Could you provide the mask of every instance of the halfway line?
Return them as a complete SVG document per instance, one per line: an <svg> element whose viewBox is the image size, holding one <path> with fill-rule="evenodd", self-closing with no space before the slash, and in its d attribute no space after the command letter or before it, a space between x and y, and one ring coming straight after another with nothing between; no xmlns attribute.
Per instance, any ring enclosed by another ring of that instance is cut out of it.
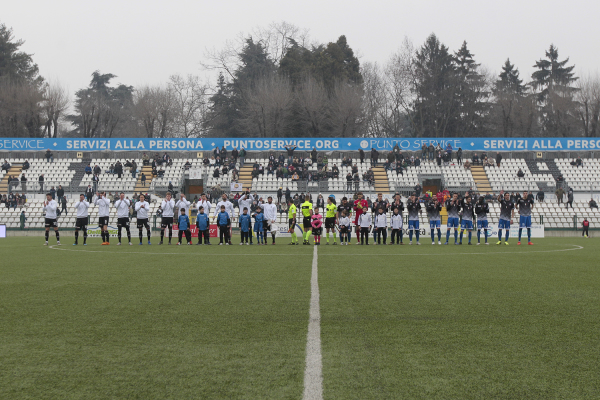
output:
<svg viewBox="0 0 600 400"><path fill-rule="evenodd" d="M322 358L321 349L320 326L320 312L319 295L317 253L317 246L314 246L311 281L311 293L309 317L306 351L306 362L304 378L304 387L303 400L323 400L323 394Z"/></svg>

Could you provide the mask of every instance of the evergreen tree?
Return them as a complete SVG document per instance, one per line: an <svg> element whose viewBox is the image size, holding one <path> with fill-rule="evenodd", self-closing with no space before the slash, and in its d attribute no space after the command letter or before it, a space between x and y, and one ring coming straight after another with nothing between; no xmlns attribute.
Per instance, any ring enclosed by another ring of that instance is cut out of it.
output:
<svg viewBox="0 0 600 400"><path fill-rule="evenodd" d="M447 47L440 42L435 34L431 34L415 55L414 64L414 93L415 97L411 118L416 136L421 137L439 137L454 136L456 131L457 109L456 93L457 83L453 58Z"/></svg>
<svg viewBox="0 0 600 400"><path fill-rule="evenodd" d="M554 45L550 45L549 50L545 52L546 59L541 59L536 62L534 66L537 70L532 75L532 80L531 85L535 92L539 107L541 118L542 126L544 133L550 136L568 136L573 135L576 121L576 105L573 99L577 89L571 85L578 79L573 72L574 66L566 66L569 60L568 58L562 61L557 60L559 57L558 50Z"/></svg>

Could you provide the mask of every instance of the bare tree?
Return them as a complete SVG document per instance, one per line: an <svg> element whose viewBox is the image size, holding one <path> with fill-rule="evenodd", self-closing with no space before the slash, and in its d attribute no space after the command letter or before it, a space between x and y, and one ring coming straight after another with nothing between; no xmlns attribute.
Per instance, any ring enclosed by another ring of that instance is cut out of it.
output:
<svg viewBox="0 0 600 400"><path fill-rule="evenodd" d="M303 135L310 136L316 137L321 135L325 132L329 118L329 102L326 89L322 83L312 76L308 76L301 85L295 96L299 112L299 118L303 126Z"/></svg>
<svg viewBox="0 0 600 400"><path fill-rule="evenodd" d="M203 125L208 107L208 96L209 90L208 85L202 84L197 76L189 75L185 78L179 75L171 75L169 83L169 90L171 91L173 99L173 106L175 114L174 119L174 135L178 137L199 137L204 134Z"/></svg>
<svg viewBox="0 0 600 400"><path fill-rule="evenodd" d="M139 124L143 127L145 135L149 138L163 138L172 136L172 127L175 113L174 106L174 97L172 92L168 88L161 86L142 86L135 91L134 96L134 114Z"/></svg>
<svg viewBox="0 0 600 400"><path fill-rule="evenodd" d="M8 79L0 80L0 136L7 137L40 137L42 133L41 128L43 124L41 117L41 110L40 105L43 99L41 91L36 85L25 82L15 82Z"/></svg>
<svg viewBox="0 0 600 400"><path fill-rule="evenodd" d="M346 82L338 82L334 86L331 110L332 128L332 132L334 136L345 137L351 137L358 136L361 130L364 120L362 96L362 90L359 86L352 85Z"/></svg>
<svg viewBox="0 0 600 400"><path fill-rule="evenodd" d="M288 79L277 75L273 75L261 79L257 82L254 88L250 90L245 103L244 112L244 117L241 121L249 136L266 137L279 137L284 136L285 123L291 112L291 108L293 97L291 85Z"/></svg>
<svg viewBox="0 0 600 400"><path fill-rule="evenodd" d="M580 120L583 131L585 137L594 137L599 136L600 132L599 128L600 116L600 77L598 73L582 77L578 80L577 85L578 91L575 98L578 106L577 111L578 119Z"/></svg>
<svg viewBox="0 0 600 400"><path fill-rule="evenodd" d="M70 103L70 96L68 90L57 81L53 81L46 85L44 93L44 99L42 104L43 116L45 119L43 134L50 138L54 138L58 136L60 123L65 116L66 111L69 109Z"/></svg>

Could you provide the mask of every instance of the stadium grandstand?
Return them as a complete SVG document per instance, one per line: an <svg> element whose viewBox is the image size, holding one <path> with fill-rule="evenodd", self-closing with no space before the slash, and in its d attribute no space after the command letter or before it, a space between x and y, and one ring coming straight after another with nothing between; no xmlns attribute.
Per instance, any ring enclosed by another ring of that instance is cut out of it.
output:
<svg viewBox="0 0 600 400"><path fill-rule="evenodd" d="M354 198L356 192L362 192L368 201L375 201L379 192L389 201L398 192L404 202L411 193L417 191L422 200L435 195L440 191L455 192L463 195L467 192L486 197L490 204L490 224L498 223L499 205L495 200L500 192L519 193L530 191L539 203L533 210L534 223L544 225L545 229L573 229L586 217L594 227L600 225L600 213L589 205L600 189L600 161L594 151L559 152L507 151L490 153L489 158L485 152L464 151L457 160L457 152L437 149L432 159L418 150L405 150L398 147L360 154L358 150L306 149L247 150L245 157L233 156L230 149L194 151L165 150L148 155L143 151L52 151L50 159L47 151L0 151L2 166L0 185L3 205L0 209L0 222L10 229L42 229L44 225L43 201L46 193L52 192L57 198L63 189L66 202L59 218L61 229L72 228L76 222L72 207L82 193L103 191L112 202L122 191L130 199L142 193L150 195L150 215L156 216L161 198L170 190L178 199L182 192L193 204L203 192L212 197L214 206L223 193L227 194L236 208L239 194L248 191L264 201L271 195L277 204L279 190L284 200L287 192L297 200L301 194L310 193L315 204L318 195ZM286 206L278 203L279 223L285 225L287 219ZM97 207L92 204L89 210L92 223L97 220ZM423 227L428 220L424 211L420 216ZM195 203L191 208L191 217L195 217ZM567 208L570 191L573 202ZM116 211L111 208L111 222ZM214 207L210 212L211 219L215 211Z"/></svg>

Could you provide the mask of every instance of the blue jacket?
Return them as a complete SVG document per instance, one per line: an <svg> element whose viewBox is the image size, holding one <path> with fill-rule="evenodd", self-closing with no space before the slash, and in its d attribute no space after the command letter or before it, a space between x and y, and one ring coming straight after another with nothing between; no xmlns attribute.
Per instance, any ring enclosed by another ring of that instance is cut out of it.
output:
<svg viewBox="0 0 600 400"><path fill-rule="evenodd" d="M251 228L251 219L250 215L246 214L242 214L239 218L239 225L242 232L248 232Z"/></svg>
<svg viewBox="0 0 600 400"><path fill-rule="evenodd" d="M262 232L263 230L264 215L262 213L259 213L254 216L255 220L254 229L255 232Z"/></svg>
<svg viewBox="0 0 600 400"><path fill-rule="evenodd" d="M180 215L178 219L178 229L181 230L186 230L189 228L190 224L189 217L186 215Z"/></svg>
<svg viewBox="0 0 600 400"><path fill-rule="evenodd" d="M230 225L230 223L229 214L226 212L219 212L218 216L217 217L217 223L219 226Z"/></svg>
<svg viewBox="0 0 600 400"><path fill-rule="evenodd" d="M203 213L199 213L198 215L197 213L197 218L196 223L200 231L204 231L209 229L209 218L207 214Z"/></svg>

